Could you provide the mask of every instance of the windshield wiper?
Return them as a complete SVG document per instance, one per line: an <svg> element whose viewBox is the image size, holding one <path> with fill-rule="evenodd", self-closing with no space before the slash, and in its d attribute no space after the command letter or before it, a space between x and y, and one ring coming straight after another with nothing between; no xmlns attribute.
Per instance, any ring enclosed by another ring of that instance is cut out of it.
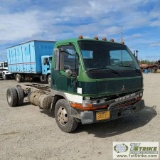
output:
<svg viewBox="0 0 160 160"><path fill-rule="evenodd" d="M101 70L105 70L109 69L111 72L120 76L122 76L118 73L120 72L116 72L118 71L112 69L108 67L104 67L106 68L95 68L87 69L87 73L88 71Z"/></svg>
<svg viewBox="0 0 160 160"><path fill-rule="evenodd" d="M127 65L119 64L119 66L124 67L132 68L136 70L136 71L140 71L140 70L131 64Z"/></svg>
<svg viewBox="0 0 160 160"><path fill-rule="evenodd" d="M85 70L88 72L89 71L100 70L107 69L105 68L92 68Z"/></svg>
<svg viewBox="0 0 160 160"><path fill-rule="evenodd" d="M118 74L120 73L115 70L108 67L105 68L108 69L111 71L113 72L111 73L114 73L120 76L122 75Z"/></svg>

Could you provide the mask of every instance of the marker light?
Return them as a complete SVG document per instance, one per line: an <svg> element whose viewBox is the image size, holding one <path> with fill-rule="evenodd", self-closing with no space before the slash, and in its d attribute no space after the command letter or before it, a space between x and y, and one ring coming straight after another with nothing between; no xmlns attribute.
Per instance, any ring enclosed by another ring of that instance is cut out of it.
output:
<svg viewBox="0 0 160 160"><path fill-rule="evenodd" d="M98 40L98 36L95 36L94 39L97 40Z"/></svg>
<svg viewBox="0 0 160 160"><path fill-rule="evenodd" d="M114 39L110 39L110 42L114 42Z"/></svg>
<svg viewBox="0 0 160 160"><path fill-rule="evenodd" d="M83 39L83 36L81 35L77 38L82 39Z"/></svg>
<svg viewBox="0 0 160 160"><path fill-rule="evenodd" d="M126 43L123 41L120 43L124 45Z"/></svg>
<svg viewBox="0 0 160 160"><path fill-rule="evenodd" d="M107 40L105 36L104 38L101 39L104 41L106 41Z"/></svg>

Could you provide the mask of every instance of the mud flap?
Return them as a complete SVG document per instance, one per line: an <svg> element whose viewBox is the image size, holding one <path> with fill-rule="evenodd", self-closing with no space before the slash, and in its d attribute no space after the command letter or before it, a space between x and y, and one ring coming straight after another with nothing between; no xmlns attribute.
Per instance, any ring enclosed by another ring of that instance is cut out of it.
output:
<svg viewBox="0 0 160 160"><path fill-rule="evenodd" d="M133 105L133 109L134 108L136 109L133 111L137 112L141 111L145 106L144 100L142 100L138 102Z"/></svg>

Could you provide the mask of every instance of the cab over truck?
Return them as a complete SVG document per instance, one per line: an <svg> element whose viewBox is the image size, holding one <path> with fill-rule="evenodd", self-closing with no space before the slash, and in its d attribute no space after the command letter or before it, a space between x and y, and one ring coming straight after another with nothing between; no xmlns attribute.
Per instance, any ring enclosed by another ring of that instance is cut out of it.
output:
<svg viewBox="0 0 160 160"><path fill-rule="evenodd" d="M78 38L65 40L56 42L54 48L54 53L52 58L51 73L51 87L49 91L45 91L43 87L35 88L39 90L33 91L34 86L28 88L20 86L7 89L7 100L9 105L13 107L22 104L24 96L28 96L28 100L32 103L39 106L42 109L49 109L55 115L56 122L61 130L65 132L71 132L75 130L79 123L88 124L113 120L128 115L135 113L144 108L144 100L142 100L143 92L143 79L141 71L135 57L124 43L116 43L113 39L108 42L105 38L99 41L97 36L93 39L85 39L81 36Z"/></svg>
<svg viewBox="0 0 160 160"><path fill-rule="evenodd" d="M25 80L26 79L32 79L36 77L39 77L41 81L46 81L44 82L50 83L50 80L51 68L50 68L52 57L54 45L55 42L53 41L46 41L34 40L24 43L22 43L18 45L11 47L7 48L8 69L15 77L15 79L17 82L21 82Z"/></svg>
<svg viewBox="0 0 160 160"><path fill-rule="evenodd" d="M8 79L12 77L13 77L13 73L12 75L8 70L8 64L5 60L4 62L0 62L0 77L4 80Z"/></svg>

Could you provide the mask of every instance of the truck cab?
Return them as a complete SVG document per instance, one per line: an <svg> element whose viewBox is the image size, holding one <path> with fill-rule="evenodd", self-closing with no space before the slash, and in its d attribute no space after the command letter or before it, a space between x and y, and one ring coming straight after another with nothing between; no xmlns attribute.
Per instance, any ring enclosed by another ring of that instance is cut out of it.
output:
<svg viewBox="0 0 160 160"><path fill-rule="evenodd" d="M52 60L51 73L51 86L53 98L52 109L55 114L56 121L61 130L65 132L71 132L77 128L79 122L86 124L94 123L116 119L139 111L144 108L144 101L142 100L143 92L143 77L136 59L127 46L123 43L116 43L113 39L110 42L105 39L99 41L97 36L95 39L85 39L81 36L78 38L55 42L54 55Z"/></svg>
<svg viewBox="0 0 160 160"><path fill-rule="evenodd" d="M5 60L4 62L0 62L0 77L1 77L5 80L13 75L9 72L8 71L8 64Z"/></svg>
<svg viewBox="0 0 160 160"><path fill-rule="evenodd" d="M51 78L50 73L51 75L51 68L52 56L48 55L43 56L41 57L42 71L41 81L47 81L48 84L50 84Z"/></svg>

